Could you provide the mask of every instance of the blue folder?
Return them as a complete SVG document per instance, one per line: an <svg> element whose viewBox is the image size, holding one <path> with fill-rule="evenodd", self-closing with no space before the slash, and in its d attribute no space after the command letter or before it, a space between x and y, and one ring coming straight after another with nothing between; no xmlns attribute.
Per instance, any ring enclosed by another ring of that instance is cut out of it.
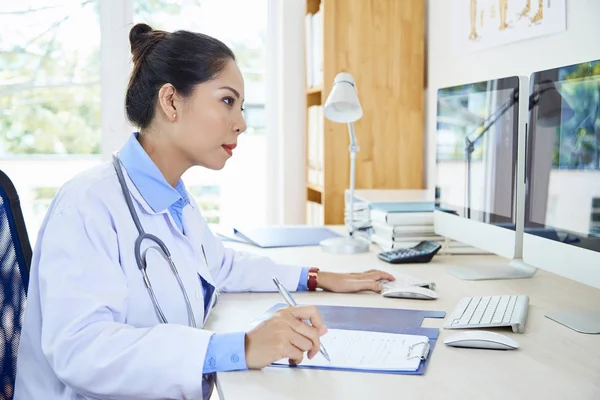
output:
<svg viewBox="0 0 600 400"><path fill-rule="evenodd" d="M324 324L329 328L335 329L356 330L402 334L421 335L428 337L430 348L428 356L423 360L416 371L372 371L366 370L362 371L353 369L307 366L271 365L275 367L306 368L318 368L334 370L345 370L359 372L370 372L390 374L400 374L423 375L428 365L439 334L439 328L421 328L424 318L444 318L447 312L443 311L397 309L337 306L331 306L325 305L317 307L323 318ZM265 320L277 310L288 305L279 302L261 316L258 321Z"/></svg>
<svg viewBox="0 0 600 400"><path fill-rule="evenodd" d="M312 246L318 245L322 240L341 236L341 235L325 227L295 226L282 226L278 227L242 228L234 228L234 233L248 243L262 248L283 247Z"/></svg>

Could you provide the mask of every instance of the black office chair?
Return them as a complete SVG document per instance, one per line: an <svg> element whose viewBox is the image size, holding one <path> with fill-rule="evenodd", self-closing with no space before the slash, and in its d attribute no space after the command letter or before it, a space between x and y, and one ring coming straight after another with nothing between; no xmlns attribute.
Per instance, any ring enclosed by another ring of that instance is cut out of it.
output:
<svg viewBox="0 0 600 400"><path fill-rule="evenodd" d="M0 170L0 311L0 400L13 400L17 356L24 311L26 304L26 299L32 251L28 237L16 189L6 174Z"/></svg>

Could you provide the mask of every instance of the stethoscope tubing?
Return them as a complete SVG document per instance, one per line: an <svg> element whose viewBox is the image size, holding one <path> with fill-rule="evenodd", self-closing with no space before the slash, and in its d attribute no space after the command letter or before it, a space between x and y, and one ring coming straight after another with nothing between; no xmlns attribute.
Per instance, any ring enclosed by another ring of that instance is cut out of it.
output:
<svg viewBox="0 0 600 400"><path fill-rule="evenodd" d="M113 154L113 164L115 168L119 182L130 213L138 232L138 236L135 241L134 246L134 252L136 263L143 277L144 283L153 303L157 316L162 323L168 323L164 313L161 308L153 289L147 273L146 254L149 249L147 249L142 253L141 245L144 240L150 241L157 245L164 258L168 261L170 268L178 283L186 305L188 316L188 324L192 327L197 328L197 326L189 297L176 267L172 259L170 251L164 242L156 236L145 232L133 205L129 191L120 165L120 161L117 154Z"/></svg>

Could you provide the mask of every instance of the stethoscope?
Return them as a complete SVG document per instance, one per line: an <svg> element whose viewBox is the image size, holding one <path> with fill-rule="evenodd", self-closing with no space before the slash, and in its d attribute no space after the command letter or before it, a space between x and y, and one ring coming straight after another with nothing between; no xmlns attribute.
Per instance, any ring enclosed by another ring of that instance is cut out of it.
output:
<svg viewBox="0 0 600 400"><path fill-rule="evenodd" d="M113 154L113 164L117 174L118 180L127 204L128 208L139 234L135 241L135 245L134 250L136 263L142 275L146 287L155 309L157 316L162 323L168 323L154 292L149 278L147 272L146 254L148 250L153 249L159 252L167 261L178 283L186 305L188 316L188 325L197 329L197 326L189 297L180 277L179 273L173 261L169 250L163 241L156 236L145 232L134 208L130 194L120 165L120 161L117 154ZM141 246L144 239L154 243L159 248L153 247L149 247L142 253Z"/></svg>
<svg viewBox="0 0 600 400"><path fill-rule="evenodd" d="M196 329L197 326L189 297L182 282L178 271L173 261L169 250L164 242L154 235L145 232L133 205L130 193L128 188L120 165L120 161L117 154L113 154L113 164L117 174L118 180L132 218L138 231L138 236L135 241L135 247L134 249L136 262L141 273L146 287L155 309L156 314L162 323L168 323L153 290L150 280L147 274L146 252L154 247L149 247L142 254L141 245L144 240L149 240L159 247L155 249L166 259L177 281L186 304L188 315L188 325ZM220 399L225 400L223 391L216 373L213 376L217 391ZM215 299L211 308L215 306L217 302L219 293L215 287Z"/></svg>

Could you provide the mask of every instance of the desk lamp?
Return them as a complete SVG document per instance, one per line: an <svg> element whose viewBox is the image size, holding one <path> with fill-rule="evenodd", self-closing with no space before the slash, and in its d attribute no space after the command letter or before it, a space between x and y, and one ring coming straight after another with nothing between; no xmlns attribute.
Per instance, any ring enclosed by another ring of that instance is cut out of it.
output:
<svg viewBox="0 0 600 400"><path fill-rule="evenodd" d="M320 242L321 247L325 252L340 254L350 254L366 252L369 250L369 241L361 237L355 237L354 216L355 162L356 164L356 154L359 150L356 140L353 123L362 117L363 112L357 94L356 86L351 73L341 72L335 77L333 87L326 101L324 108L324 115L328 120L339 123L348 123L350 146L349 144L350 159L349 218L348 224L349 236L327 239Z"/></svg>

